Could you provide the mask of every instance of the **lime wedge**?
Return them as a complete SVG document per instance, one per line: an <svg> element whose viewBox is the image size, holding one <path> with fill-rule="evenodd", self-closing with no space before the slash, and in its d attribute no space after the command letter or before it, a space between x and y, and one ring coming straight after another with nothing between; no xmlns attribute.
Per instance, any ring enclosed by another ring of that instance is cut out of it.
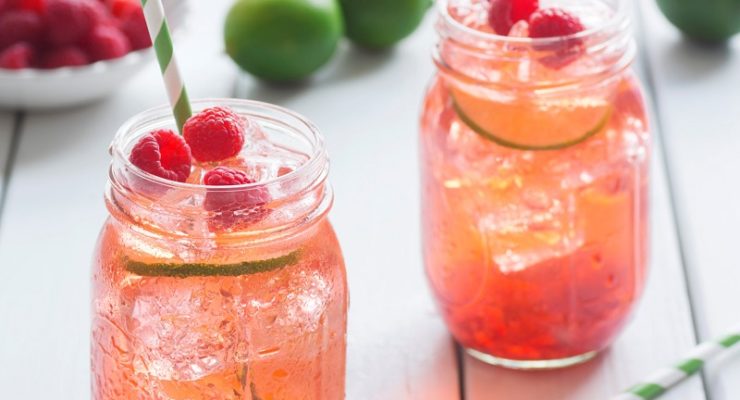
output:
<svg viewBox="0 0 740 400"><path fill-rule="evenodd" d="M471 129L485 138L502 146L522 150L557 150L581 143L604 129L610 120L612 107L607 103L594 106L571 107L555 111L539 112L529 104L520 104L508 105L485 100L459 92L454 92L451 96L453 106L460 119Z"/></svg>
<svg viewBox="0 0 740 400"><path fill-rule="evenodd" d="M162 277L176 277L180 278L214 276L236 276L253 274L275 270L294 264L299 260L300 250L296 250L286 255L269 259L231 264L182 263L147 263L133 260L126 258L124 262L126 270L130 272L141 276Z"/></svg>

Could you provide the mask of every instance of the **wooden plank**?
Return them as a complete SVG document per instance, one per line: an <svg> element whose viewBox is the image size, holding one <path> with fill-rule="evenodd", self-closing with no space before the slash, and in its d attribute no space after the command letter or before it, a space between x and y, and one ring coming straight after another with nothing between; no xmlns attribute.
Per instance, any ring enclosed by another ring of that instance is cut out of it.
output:
<svg viewBox="0 0 740 400"><path fill-rule="evenodd" d="M85 108L26 115L0 230L0 359L2 398L38 400L43 399L89 399L89 297L90 263L97 235L106 215L102 197L109 162L108 145L120 124L134 114L167 101L156 64L152 62L147 69L137 76L112 98ZM217 3L190 1L192 29L175 36L177 52L192 97L227 97L231 95L235 75L233 66L224 55L221 46L221 22L229 0Z"/></svg>
<svg viewBox="0 0 740 400"><path fill-rule="evenodd" d="M459 393L455 359L452 343L434 307L424 276L420 251L419 186L417 151L418 117L423 94L434 69L430 53L436 39L431 12L424 25L417 33L391 52L377 54L367 53L345 45L330 65L305 87L297 90L273 88L255 83L251 78L243 78L238 91L239 95L280 104L304 114L319 126L324 134L332 161L331 179L337 196L331 215L346 257L351 295L349 321L347 399L380 400L396 399L443 400L457 399Z"/></svg>
<svg viewBox="0 0 740 400"><path fill-rule="evenodd" d="M649 277L643 298L638 306L634 318L610 349L591 362L568 369L534 373L508 370L486 365L468 356L464 358L466 396L468 400L494 400L498 399L525 400L546 398L576 400L606 399L637 382L654 370L673 363L678 356L695 344L689 300L686 289L675 225L672 213L657 125L654 123L655 147L653 154L651 185L651 236L652 244ZM667 400L705 399L701 378L696 377L661 397ZM645 82L645 76L642 61L638 59L636 69ZM637 27L639 39L641 29ZM654 122L655 114L651 113Z"/></svg>
<svg viewBox="0 0 740 400"><path fill-rule="evenodd" d="M3 199L3 194L6 184L5 178L6 179L9 157L11 150L16 120L16 114L9 112L2 112L0 115L0 199ZM0 201L0 213L2 210L2 201ZM2 218L1 213L0 218Z"/></svg>
<svg viewBox="0 0 740 400"><path fill-rule="evenodd" d="M720 334L740 322L740 316L736 308L740 301L737 285L740 280L740 270L736 265L734 250L738 247L735 227L740 225L740 185L737 180L740 169L740 114L738 110L740 97L740 37L725 46L705 47L687 42L661 14L652 0L641 3L646 24L652 28L645 38L649 51L651 71L659 102L661 121L666 140L666 151L669 164L692 296L695 300L696 320L700 337L705 340ZM740 398L740 358L735 351L734 356L709 366L707 378L711 399L727 400Z"/></svg>

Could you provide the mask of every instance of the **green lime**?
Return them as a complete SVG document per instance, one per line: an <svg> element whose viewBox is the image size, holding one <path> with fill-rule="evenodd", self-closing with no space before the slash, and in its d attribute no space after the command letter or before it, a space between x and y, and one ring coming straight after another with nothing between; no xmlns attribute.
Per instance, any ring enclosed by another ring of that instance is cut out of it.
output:
<svg viewBox="0 0 740 400"><path fill-rule="evenodd" d="M529 102L502 102L478 97L457 88L451 87L451 102L458 116L469 128L483 137L502 146L523 150L556 150L579 144L603 130L610 120L612 113L612 105L607 102L582 103L578 106L540 108Z"/></svg>
<svg viewBox="0 0 740 400"><path fill-rule="evenodd" d="M127 271L142 276L173 277L184 278L197 276L201 277L206 276L235 276L252 274L276 270L294 264L298 261L300 251L297 250L283 256L269 259L231 264L221 264L189 263L178 264L172 263L148 263L127 259L124 260L124 264Z"/></svg>
<svg viewBox="0 0 740 400"><path fill-rule="evenodd" d="M657 2L661 10L669 20L689 37L703 41L714 42L725 41L740 31L740 0L658 0Z"/></svg>
<svg viewBox="0 0 740 400"><path fill-rule="evenodd" d="M238 0L229 11L224 26L224 37L227 54L243 69L259 78L274 81L297 81L305 78L317 70L329 60L335 51L342 34L342 24L341 13L337 0Z"/></svg>
<svg viewBox="0 0 740 400"><path fill-rule="evenodd" d="M345 21L346 36L359 45L371 48L386 48L392 46L412 33L418 26L422 20L425 13L431 4L431 0L340 0Z"/></svg>

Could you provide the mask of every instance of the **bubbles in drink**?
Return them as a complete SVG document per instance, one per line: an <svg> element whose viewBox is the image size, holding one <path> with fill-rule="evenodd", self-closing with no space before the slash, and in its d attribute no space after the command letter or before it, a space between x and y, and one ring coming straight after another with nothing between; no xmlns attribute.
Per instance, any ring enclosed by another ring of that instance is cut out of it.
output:
<svg viewBox="0 0 740 400"><path fill-rule="evenodd" d="M138 372L160 380L176 380L193 381L232 367L239 349L246 345L245 333L240 326L240 312L236 297L236 286L228 282L220 282L205 278L192 278L188 285L177 284L178 278L137 277L130 280L128 285L121 289L121 303L127 306L122 311L125 327L130 334L134 369Z"/></svg>
<svg viewBox="0 0 740 400"><path fill-rule="evenodd" d="M321 276L320 272L310 267L300 266L289 273L276 275L265 281L258 281L259 287L255 286L250 281L245 281L245 289L242 293L242 300L246 306L245 312L247 316L249 326L253 327L250 345L254 352L261 357L272 357L279 353L280 348L275 348L274 336L282 337L287 339L309 335L316 331L325 317L326 308L331 294L331 285Z"/></svg>

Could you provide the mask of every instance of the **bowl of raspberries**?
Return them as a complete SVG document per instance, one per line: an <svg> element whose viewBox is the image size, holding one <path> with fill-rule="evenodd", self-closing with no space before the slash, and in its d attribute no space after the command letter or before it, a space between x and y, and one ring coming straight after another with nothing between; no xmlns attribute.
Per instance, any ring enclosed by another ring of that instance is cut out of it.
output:
<svg viewBox="0 0 740 400"><path fill-rule="evenodd" d="M0 107L18 109L45 109L71 106L93 102L113 92L144 65L153 58L150 39L139 0L0 0ZM175 26L181 23L184 16L184 1L164 0L165 8L171 25Z"/></svg>

